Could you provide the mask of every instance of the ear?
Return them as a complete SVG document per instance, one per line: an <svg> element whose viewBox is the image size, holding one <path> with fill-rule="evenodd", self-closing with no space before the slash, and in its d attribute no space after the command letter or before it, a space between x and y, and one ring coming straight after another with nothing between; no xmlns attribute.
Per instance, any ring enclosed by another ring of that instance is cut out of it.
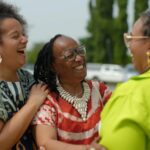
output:
<svg viewBox="0 0 150 150"><path fill-rule="evenodd" d="M147 53L149 52L150 54L150 48L149 46L146 50L146 54Z"/></svg>
<svg viewBox="0 0 150 150"><path fill-rule="evenodd" d="M148 39L148 44L147 42L148 46L147 44L148 48L147 50L150 51L150 39Z"/></svg>
<svg viewBox="0 0 150 150"><path fill-rule="evenodd" d="M2 49L0 45L0 56L2 56Z"/></svg>
<svg viewBox="0 0 150 150"><path fill-rule="evenodd" d="M0 43L0 54L2 54L2 48Z"/></svg>

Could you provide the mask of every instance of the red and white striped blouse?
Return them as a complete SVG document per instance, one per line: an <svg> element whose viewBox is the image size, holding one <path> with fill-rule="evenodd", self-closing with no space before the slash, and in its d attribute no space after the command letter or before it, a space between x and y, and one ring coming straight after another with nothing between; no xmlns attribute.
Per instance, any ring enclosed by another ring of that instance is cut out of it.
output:
<svg viewBox="0 0 150 150"><path fill-rule="evenodd" d="M32 123L32 124L36 125L37 124L43 124L53 126L57 131L57 139L64 142L68 143L77 144L90 144L97 136L98 138L98 133L100 122L100 114L102 110L103 106L109 98L111 94L111 91L109 91L108 87L102 82L91 81L87 81L88 84L90 88L90 99L88 100L87 117L86 121L83 121L80 115L76 109L69 103L65 100L60 97L56 100L55 97L57 96L53 93L49 93L49 94L43 105L42 105L40 109L37 113Z"/></svg>

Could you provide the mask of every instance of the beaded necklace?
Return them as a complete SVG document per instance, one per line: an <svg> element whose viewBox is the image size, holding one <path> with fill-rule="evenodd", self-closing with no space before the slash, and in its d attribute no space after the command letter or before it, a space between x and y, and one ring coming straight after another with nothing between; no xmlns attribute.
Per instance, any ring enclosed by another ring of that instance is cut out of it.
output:
<svg viewBox="0 0 150 150"><path fill-rule="evenodd" d="M76 97L78 96L73 96L68 92L64 90L62 86L61 86L59 82L57 84L57 89L59 92L60 96L74 107L78 112L81 116L81 117L83 120L84 121L86 120L87 116L87 103L89 99L90 95L90 90L89 85L85 82L83 82L83 96L80 98Z"/></svg>

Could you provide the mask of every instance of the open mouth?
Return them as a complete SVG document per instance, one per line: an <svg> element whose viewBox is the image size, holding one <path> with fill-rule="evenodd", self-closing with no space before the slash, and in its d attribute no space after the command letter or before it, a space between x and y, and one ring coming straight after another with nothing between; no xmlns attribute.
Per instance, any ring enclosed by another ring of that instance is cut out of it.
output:
<svg viewBox="0 0 150 150"><path fill-rule="evenodd" d="M25 53L24 49L20 49L22 50L18 50L17 53L24 54Z"/></svg>
<svg viewBox="0 0 150 150"><path fill-rule="evenodd" d="M82 65L75 67L75 69L80 70L84 68L84 66Z"/></svg>

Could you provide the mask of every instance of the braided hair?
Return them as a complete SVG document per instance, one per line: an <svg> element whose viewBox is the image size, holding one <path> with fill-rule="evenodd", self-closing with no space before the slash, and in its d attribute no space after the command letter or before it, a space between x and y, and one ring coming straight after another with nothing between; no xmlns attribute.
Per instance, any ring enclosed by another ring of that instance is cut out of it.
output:
<svg viewBox="0 0 150 150"><path fill-rule="evenodd" d="M57 88L56 81L56 74L53 69L52 65L54 61L53 52L53 46L55 41L58 37L62 36L61 34L57 34L57 35L53 37L50 41L46 43L40 51L38 55L37 59L34 66L34 77L36 81L36 82L41 81L42 81L48 85L49 90L54 92L58 93L57 89L56 86Z"/></svg>

